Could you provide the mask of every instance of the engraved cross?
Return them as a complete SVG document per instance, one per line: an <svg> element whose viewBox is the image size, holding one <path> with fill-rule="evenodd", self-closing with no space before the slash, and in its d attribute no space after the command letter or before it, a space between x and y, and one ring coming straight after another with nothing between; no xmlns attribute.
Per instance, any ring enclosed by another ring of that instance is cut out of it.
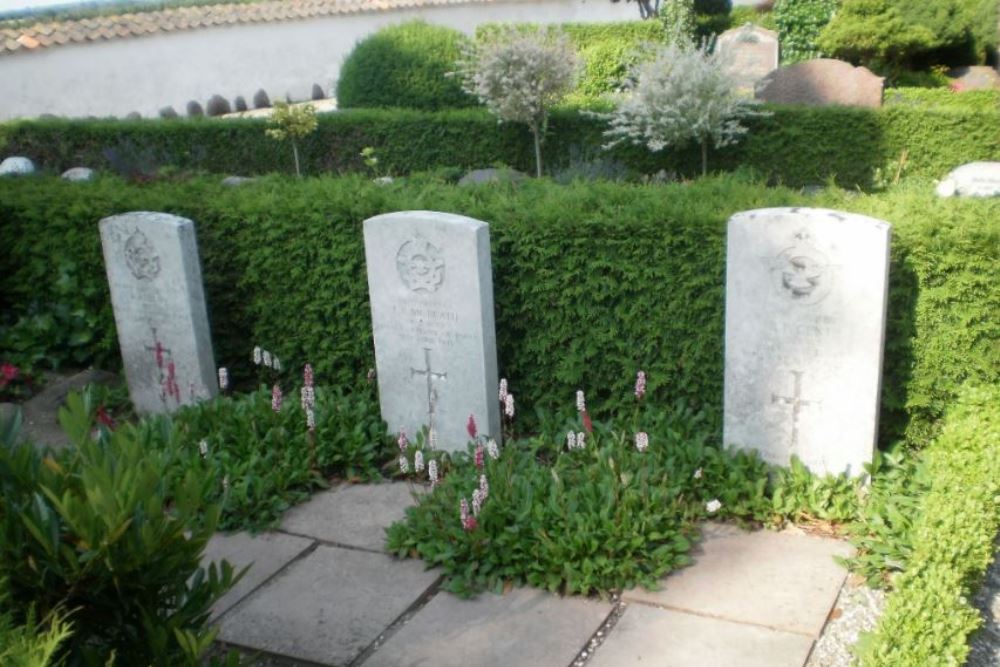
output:
<svg viewBox="0 0 1000 667"><path fill-rule="evenodd" d="M799 433L798 426L799 418L802 408L819 404L819 402L806 400L801 397L803 371L791 370L794 379L793 392L793 396L781 396L772 392L771 399L771 403L780 403L792 406L792 424L790 450L793 452L797 449Z"/></svg>
<svg viewBox="0 0 1000 667"><path fill-rule="evenodd" d="M433 425L433 417L435 410L437 391L433 384L434 379L447 379L447 373L440 373L432 371L430 361L430 348L424 348L425 369L416 369L411 367L411 377L421 375L426 376L426 381L428 421L429 425Z"/></svg>

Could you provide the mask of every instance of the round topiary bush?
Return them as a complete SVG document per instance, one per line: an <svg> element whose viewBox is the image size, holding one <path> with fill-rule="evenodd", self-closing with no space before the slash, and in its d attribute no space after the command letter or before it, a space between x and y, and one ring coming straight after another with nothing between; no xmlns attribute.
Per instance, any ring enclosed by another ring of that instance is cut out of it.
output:
<svg viewBox="0 0 1000 667"><path fill-rule="evenodd" d="M429 110L475 106L477 101L461 89L460 79L445 75L456 70L456 61L462 57L462 48L469 40L457 30L428 24L421 21L414 21L385 28L360 41L346 59L341 69L336 91L338 108L402 107Z"/></svg>

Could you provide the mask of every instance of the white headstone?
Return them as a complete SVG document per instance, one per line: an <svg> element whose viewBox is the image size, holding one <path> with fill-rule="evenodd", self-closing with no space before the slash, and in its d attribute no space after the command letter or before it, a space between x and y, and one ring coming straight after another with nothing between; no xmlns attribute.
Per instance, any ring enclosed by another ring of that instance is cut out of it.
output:
<svg viewBox="0 0 1000 667"><path fill-rule="evenodd" d="M977 197L993 197L1000 196L1000 162L979 161L965 164L953 170L937 186L936 191L939 196L946 197L954 196Z"/></svg>
<svg viewBox="0 0 1000 667"><path fill-rule="evenodd" d="M216 395L217 381L194 226L190 220L164 213L134 212L105 218L99 225L119 341L131 399L139 413L163 413Z"/></svg>
<svg viewBox="0 0 1000 667"><path fill-rule="evenodd" d="M479 432L500 439L500 425L489 227L484 222L452 214L423 211L410 211L381 215L364 221L364 235L381 411L391 431L403 428L412 440L423 426L433 424L439 448L451 451L464 450L470 439L465 426L473 414Z"/></svg>
<svg viewBox="0 0 1000 667"><path fill-rule="evenodd" d="M756 450L769 464L788 465L793 454L814 472L863 474L863 464L871 461L876 441L887 294L890 224L873 218L824 209L774 208L737 213L728 222L726 298L724 444Z"/></svg>
<svg viewBox="0 0 1000 667"><path fill-rule="evenodd" d="M73 182L84 182L93 180L95 177L95 173L92 169L85 167L75 167L62 172L61 179Z"/></svg>
<svg viewBox="0 0 1000 667"><path fill-rule="evenodd" d="M10 176L29 175L35 173L36 169L34 164L29 158L18 156L14 156L4 159L0 164L0 176Z"/></svg>
<svg viewBox="0 0 1000 667"><path fill-rule="evenodd" d="M729 62L728 71L735 80L740 91L753 95L756 84L779 65L779 38L776 32L749 23L742 26L728 30L719 35L716 44L716 49L726 54Z"/></svg>

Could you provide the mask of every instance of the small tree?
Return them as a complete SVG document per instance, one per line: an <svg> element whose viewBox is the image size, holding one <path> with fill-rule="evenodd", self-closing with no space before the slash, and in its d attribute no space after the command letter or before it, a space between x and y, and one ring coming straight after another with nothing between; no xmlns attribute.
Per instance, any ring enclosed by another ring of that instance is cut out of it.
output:
<svg viewBox="0 0 1000 667"><path fill-rule="evenodd" d="M669 0L663 7L659 14L664 30L666 43L675 42L681 40L690 40L695 38L696 25L694 0Z"/></svg>
<svg viewBox="0 0 1000 667"><path fill-rule="evenodd" d="M717 148L734 143L748 131L740 119L763 113L753 110L753 102L738 95L735 84L727 72L723 52L711 52L709 42L700 47L683 40L660 48L653 60L638 64L633 70L632 83L615 111L603 116L611 123L604 136L610 140L605 149L623 143L643 145L653 152L694 141L701 145L702 173L706 174L709 141Z"/></svg>
<svg viewBox="0 0 1000 667"><path fill-rule="evenodd" d="M547 123L549 109L574 88L580 63L574 48L566 36L559 33L506 30L491 39L479 43L467 52L465 59L458 63L458 73L462 80L464 90L478 98L501 121L522 122L528 125L533 137L537 177L542 175L541 143Z"/></svg>
<svg viewBox="0 0 1000 667"><path fill-rule="evenodd" d="M313 106L309 104L298 106L292 106L285 102L275 102L273 113L268 122L267 136L280 141L289 140L292 144L296 173L301 178L300 164L297 141L307 136L316 130L318 124Z"/></svg>

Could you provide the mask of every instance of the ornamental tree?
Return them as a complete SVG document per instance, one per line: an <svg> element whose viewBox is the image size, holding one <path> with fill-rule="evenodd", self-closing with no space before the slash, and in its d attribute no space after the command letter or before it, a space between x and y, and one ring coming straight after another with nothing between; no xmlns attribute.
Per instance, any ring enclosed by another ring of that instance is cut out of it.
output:
<svg viewBox="0 0 1000 667"><path fill-rule="evenodd" d="M701 145L702 173L706 175L709 142L717 148L734 143L748 130L740 121L746 117L765 114L755 110L752 101L738 95L735 83L727 72L725 56L721 51L712 52L710 42L697 47L689 41L683 40L660 47L654 58L633 68L630 84L614 112L600 115L610 122L604 134L609 141L604 148L610 148L622 143L641 145L653 152L694 142Z"/></svg>
<svg viewBox="0 0 1000 667"><path fill-rule="evenodd" d="M547 123L549 109L574 88L580 65L580 61L569 39L562 33L518 30L506 30L487 40L481 41L467 51L465 58L458 63L458 74L461 78L464 90L477 98L502 122L519 122L527 124L533 136L537 177L542 175L541 143Z"/></svg>
<svg viewBox="0 0 1000 667"><path fill-rule="evenodd" d="M310 104L299 106L292 106L285 102L275 102L273 113L268 121L267 136L280 141L289 140L292 145L296 172L297 176L301 177L300 163L297 145L298 140L304 138L316 130L318 124L314 107Z"/></svg>

